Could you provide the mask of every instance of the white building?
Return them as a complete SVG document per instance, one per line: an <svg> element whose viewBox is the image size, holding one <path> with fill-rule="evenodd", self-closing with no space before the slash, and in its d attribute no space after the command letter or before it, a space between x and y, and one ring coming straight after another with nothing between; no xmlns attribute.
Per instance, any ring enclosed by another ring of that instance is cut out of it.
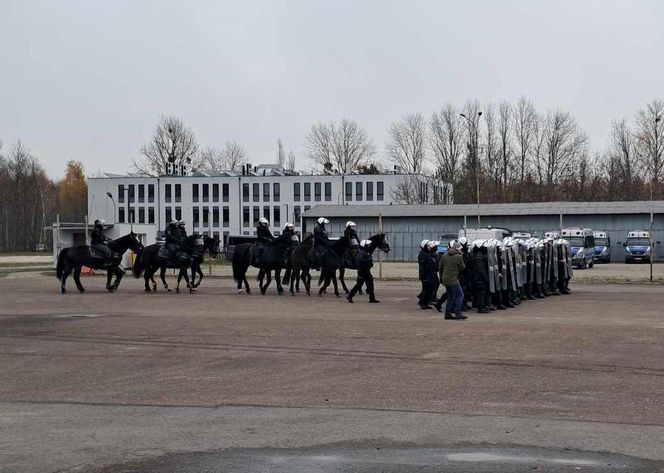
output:
<svg viewBox="0 0 664 473"><path fill-rule="evenodd" d="M134 225L134 231L142 237L144 244L152 244L171 219L185 220L187 231L211 232L226 241L227 235L254 235L257 220L262 216L269 220L274 233L278 233L287 221L301 227L301 213L319 204L356 205L368 206L395 203L394 192L406 182L415 182L419 192L427 196L427 203L444 204L452 202L452 187L446 183L419 175L395 174L353 174L287 175L275 166L267 165L252 168L248 164L242 172L212 174L196 173L190 176L176 176L148 177L137 175L108 175L88 179L88 216L91 223L99 217L114 225L109 231L109 236L116 237L128 231L130 220Z"/></svg>

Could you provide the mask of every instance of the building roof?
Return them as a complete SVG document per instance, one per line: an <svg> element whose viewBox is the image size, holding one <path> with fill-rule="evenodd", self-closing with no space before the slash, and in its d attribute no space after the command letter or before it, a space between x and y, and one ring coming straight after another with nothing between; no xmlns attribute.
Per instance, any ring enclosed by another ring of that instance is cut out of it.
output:
<svg viewBox="0 0 664 473"><path fill-rule="evenodd" d="M480 216L550 215L634 214L664 213L664 201L621 201L619 202L547 202L525 203L495 204L480 204ZM303 217L310 218L323 216L328 217L358 218L365 217L376 217L380 214L384 217L421 217L472 216L477 214L477 204L429 205L359 205L355 204L346 206L332 205L318 205L303 213Z"/></svg>

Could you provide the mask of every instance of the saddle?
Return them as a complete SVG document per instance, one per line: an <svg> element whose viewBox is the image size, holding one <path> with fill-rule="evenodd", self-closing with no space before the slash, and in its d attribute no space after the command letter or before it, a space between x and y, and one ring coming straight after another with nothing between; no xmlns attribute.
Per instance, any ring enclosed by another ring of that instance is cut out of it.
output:
<svg viewBox="0 0 664 473"><path fill-rule="evenodd" d="M358 249L352 247L347 249L344 253L342 260L344 266L350 269L357 269L356 258L358 254Z"/></svg>
<svg viewBox="0 0 664 473"><path fill-rule="evenodd" d="M93 246L90 246L90 254L93 259L98 260L103 264L119 264L121 260L121 256L117 253L112 252L109 247L107 252L101 250Z"/></svg>

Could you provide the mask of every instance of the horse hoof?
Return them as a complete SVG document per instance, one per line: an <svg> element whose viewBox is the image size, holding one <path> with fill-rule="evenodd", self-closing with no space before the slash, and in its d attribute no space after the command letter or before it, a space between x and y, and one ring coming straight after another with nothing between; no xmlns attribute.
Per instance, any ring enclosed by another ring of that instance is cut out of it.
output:
<svg viewBox="0 0 664 473"><path fill-rule="evenodd" d="M239 289L238 292L238 294L242 294L245 292L241 289Z"/></svg>
<svg viewBox="0 0 664 473"><path fill-rule="evenodd" d="M61 288L61 294L65 294L66 292L67 291L63 288Z"/></svg>
<svg viewBox="0 0 664 473"><path fill-rule="evenodd" d="M167 288L167 292L171 292L173 291L169 288Z"/></svg>
<svg viewBox="0 0 664 473"><path fill-rule="evenodd" d="M80 293L84 293L85 291L85 289L81 288L82 289L78 289Z"/></svg>
<svg viewBox="0 0 664 473"><path fill-rule="evenodd" d="M176 291L177 294L181 293L180 292L179 288L177 288ZM170 290L169 291L170 293Z"/></svg>

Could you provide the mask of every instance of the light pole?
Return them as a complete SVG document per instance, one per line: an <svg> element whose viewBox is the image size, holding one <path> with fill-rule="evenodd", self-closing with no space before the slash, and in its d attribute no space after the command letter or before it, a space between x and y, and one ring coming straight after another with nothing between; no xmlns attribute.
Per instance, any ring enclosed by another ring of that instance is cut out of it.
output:
<svg viewBox="0 0 664 473"><path fill-rule="evenodd" d="M117 205L115 201L111 192L107 192L106 195L112 202L114 206L114 223L117 223Z"/></svg>
<svg viewBox="0 0 664 473"><path fill-rule="evenodd" d="M659 148L658 137L658 124L661 120L660 116L656 114L654 121L654 133L655 137L654 150L655 155L653 161L653 169L652 178L650 184L650 193L651 207L653 200L653 186L655 179L655 166L658 161ZM655 248L653 244L653 227L654 213L652 207L651 209L649 231L649 236L650 256L649 260L650 272L650 282L653 283L653 267L655 255Z"/></svg>
<svg viewBox="0 0 664 473"><path fill-rule="evenodd" d="M477 113L477 122L472 121L469 117L462 113L459 115L468 122L469 132L474 138L472 145L472 152L474 160L474 169L476 189L477 215L477 222L478 230L481 226L480 209L480 196L479 173L479 161L477 147L478 149L478 129L477 124L483 112L479 111Z"/></svg>

